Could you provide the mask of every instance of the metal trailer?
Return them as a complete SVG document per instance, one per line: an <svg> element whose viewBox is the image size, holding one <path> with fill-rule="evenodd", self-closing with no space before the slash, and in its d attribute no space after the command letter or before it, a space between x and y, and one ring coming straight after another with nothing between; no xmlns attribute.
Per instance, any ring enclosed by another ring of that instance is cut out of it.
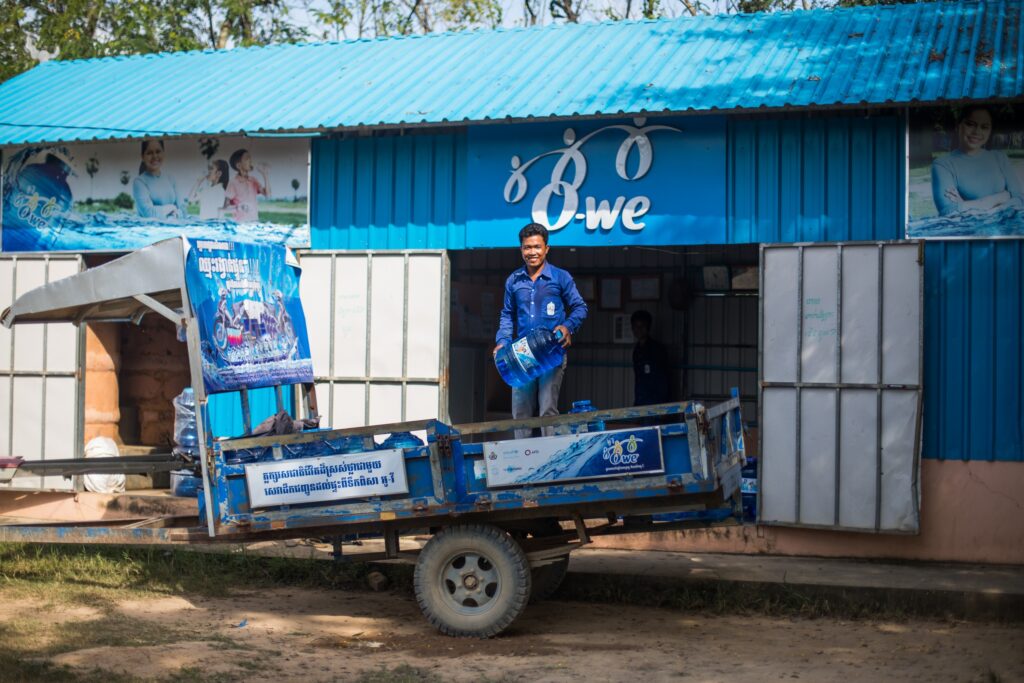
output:
<svg viewBox="0 0 1024 683"><path fill-rule="evenodd" d="M425 617L445 635L491 637L505 630L531 601L549 596L565 577L570 553L599 535L732 524L742 515L740 488L745 442L737 389L730 400L712 407L686 402L540 418L452 426L436 420L244 438L215 438L212 434L202 372L200 334L184 278L188 239L167 240L22 295L3 315L2 323L134 321L154 312L184 327L199 431L199 461L191 464L202 476L198 517L164 517L85 525L0 525L0 541L90 544L194 544L318 537L334 538L337 558L343 535L380 534L386 551L376 557L415 561L415 593ZM0 477L22 470L51 474L176 469L186 465L179 456L154 456L144 462L136 458L29 462L13 459L0 463ZM398 464L391 472L393 491L376 485L369 496L360 486L359 463L388 461ZM426 431L427 444L379 451L374 437L416 430ZM510 472L523 469L521 458L539 454L562 454L524 481L509 481ZM470 442L515 429L552 428L558 435L522 439ZM314 386L300 385L301 407L308 416L317 414ZM432 534L421 551L401 547L401 536L412 532ZM598 453L604 470L596 472L579 467L581 451ZM343 440L350 445L362 441L362 452L326 456ZM251 429L246 390L240 392L246 429ZM634 467L640 453L648 459L646 469ZM278 407L283 409L282 387L277 386ZM285 496L268 501L268 492ZM605 428L616 421L625 428Z"/></svg>

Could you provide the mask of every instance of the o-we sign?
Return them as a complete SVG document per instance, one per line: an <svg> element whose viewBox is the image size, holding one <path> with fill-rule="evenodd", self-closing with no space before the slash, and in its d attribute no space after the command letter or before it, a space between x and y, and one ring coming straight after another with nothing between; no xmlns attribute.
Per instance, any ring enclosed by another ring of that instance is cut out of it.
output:
<svg viewBox="0 0 1024 683"><path fill-rule="evenodd" d="M650 120L639 117L624 122L576 121L566 123L476 127L469 134L467 247L514 246L518 229L531 220L548 226L554 244L584 246L722 243L725 239L725 120L720 117Z"/></svg>

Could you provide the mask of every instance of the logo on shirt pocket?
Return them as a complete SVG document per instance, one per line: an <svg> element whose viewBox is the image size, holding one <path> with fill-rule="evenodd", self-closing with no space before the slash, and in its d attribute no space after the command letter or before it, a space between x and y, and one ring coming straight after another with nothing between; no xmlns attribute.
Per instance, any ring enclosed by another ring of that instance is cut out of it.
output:
<svg viewBox="0 0 1024 683"><path fill-rule="evenodd" d="M549 301L546 306L546 314L549 316L554 316L556 312L556 307L554 301Z"/></svg>

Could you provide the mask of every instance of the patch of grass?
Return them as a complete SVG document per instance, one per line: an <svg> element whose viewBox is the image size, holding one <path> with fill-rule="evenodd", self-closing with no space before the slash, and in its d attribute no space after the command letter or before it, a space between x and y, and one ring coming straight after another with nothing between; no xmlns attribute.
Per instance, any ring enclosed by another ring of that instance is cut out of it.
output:
<svg viewBox="0 0 1024 683"><path fill-rule="evenodd" d="M349 589L362 586L369 569L362 563L340 564L314 560L261 556L245 553L214 553L146 547L76 546L62 545L0 544L0 588L42 593L50 599L99 607L109 598L109 591L128 590L166 594L196 594L206 596L224 596L238 590L272 586Z"/></svg>
<svg viewBox="0 0 1024 683"><path fill-rule="evenodd" d="M85 672L77 671L69 667L55 665L48 662L28 659L16 652L0 652L0 683L130 683L136 679L119 674L97 669Z"/></svg>
<svg viewBox="0 0 1024 683"><path fill-rule="evenodd" d="M353 680L353 683L442 683L442 679L435 674L427 670L407 665L401 665L394 668L383 667L379 669L365 672Z"/></svg>

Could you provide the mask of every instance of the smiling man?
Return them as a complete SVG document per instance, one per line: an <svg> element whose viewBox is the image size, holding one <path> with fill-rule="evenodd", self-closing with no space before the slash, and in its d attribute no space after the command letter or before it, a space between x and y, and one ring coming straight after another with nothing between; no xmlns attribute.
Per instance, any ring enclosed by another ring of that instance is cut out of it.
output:
<svg viewBox="0 0 1024 683"><path fill-rule="evenodd" d="M531 223L520 229L519 236L521 254L525 265L512 273L506 280L503 304L494 354L503 346L537 328L543 327L562 334L561 345L568 349L587 314L587 307L569 273L548 263L548 229L537 223ZM567 361L567 355L560 366L553 369L526 385L512 389L512 414L514 419L558 415L558 397ZM527 438L532 430L516 430L516 438ZM552 428L544 428L544 435L553 434Z"/></svg>

